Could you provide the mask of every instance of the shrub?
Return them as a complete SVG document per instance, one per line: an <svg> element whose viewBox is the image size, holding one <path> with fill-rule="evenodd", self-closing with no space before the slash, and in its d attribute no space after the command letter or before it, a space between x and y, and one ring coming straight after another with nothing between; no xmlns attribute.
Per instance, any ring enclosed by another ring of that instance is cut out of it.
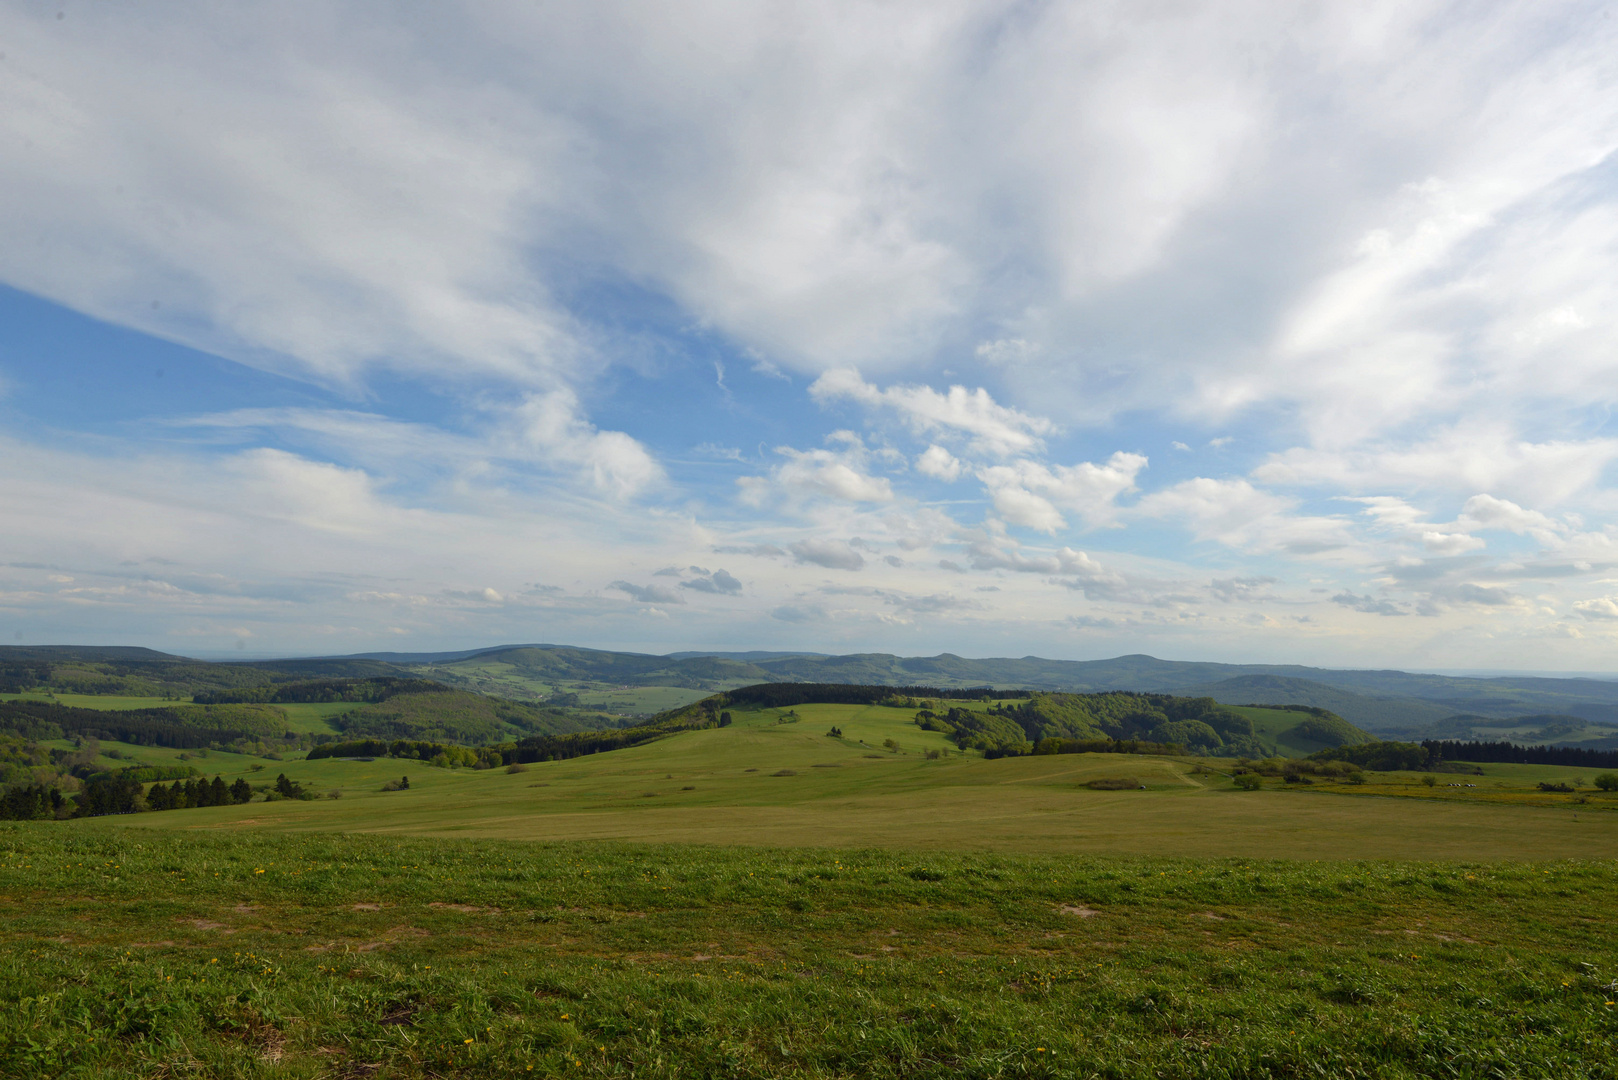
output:
<svg viewBox="0 0 1618 1080"><path fill-rule="evenodd" d="M1604 773L1595 777L1594 782L1595 786L1600 790L1606 792L1618 792L1618 774L1610 773Z"/></svg>
<svg viewBox="0 0 1618 1080"><path fill-rule="evenodd" d="M1576 789L1567 783L1539 782L1537 786L1539 791L1546 792L1571 793Z"/></svg>
<svg viewBox="0 0 1618 1080"><path fill-rule="evenodd" d="M529 771L528 765L520 763L514 763L506 766L505 772L509 774L515 774Z"/></svg>
<svg viewBox="0 0 1618 1080"><path fill-rule="evenodd" d="M1259 790L1263 785L1263 779L1259 774L1251 772L1237 774L1233 779L1236 786L1245 791L1252 791Z"/></svg>
<svg viewBox="0 0 1618 1080"><path fill-rule="evenodd" d="M1437 777L1432 774L1426 774L1421 779L1422 784L1430 788L1436 786L1437 782Z"/></svg>
<svg viewBox="0 0 1618 1080"><path fill-rule="evenodd" d="M1088 781L1084 786L1092 790L1136 790L1142 787L1138 779L1130 777L1106 777Z"/></svg>

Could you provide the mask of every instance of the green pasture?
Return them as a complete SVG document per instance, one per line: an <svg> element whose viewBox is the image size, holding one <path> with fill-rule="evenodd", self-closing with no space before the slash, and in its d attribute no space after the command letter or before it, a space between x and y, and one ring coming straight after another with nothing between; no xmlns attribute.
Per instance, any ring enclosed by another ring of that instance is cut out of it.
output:
<svg viewBox="0 0 1618 1080"><path fill-rule="evenodd" d="M345 702L325 703L278 703L273 706L285 713L288 719L287 730L299 733L312 733L325 734L336 733L337 729L329 723L329 719L363 707L363 703Z"/></svg>
<svg viewBox="0 0 1618 1080"><path fill-rule="evenodd" d="M581 707L628 715L648 715L679 708L712 695L716 691L667 686L652 686L623 688L596 683L567 683L566 690L579 695Z"/></svg>
<svg viewBox="0 0 1618 1080"><path fill-rule="evenodd" d="M1226 706L1233 711L1253 721L1255 736L1275 748L1275 752L1290 756L1306 756L1317 751L1328 748L1329 744L1303 738L1291 730L1309 718L1309 714L1284 710L1249 707Z"/></svg>
<svg viewBox="0 0 1618 1080"><path fill-rule="evenodd" d="M916 728L907 709L813 704L790 710L735 711L733 726L688 732L626 750L527 766L521 772L438 769L401 759L268 762L219 754L192 763L209 772L261 782L282 771L314 791L341 790L341 799L265 803L98 818L73 827L109 831L335 831L515 839L583 839L769 846L1353 859L1374 858L1520 859L1618 857L1618 797L1589 793L1584 804L1536 793L1526 779L1503 790L1426 788L1415 775L1375 775L1368 784L1270 785L1254 794L1236 791L1216 760L1097 754L986 759L957 752L941 735ZM1091 780L1133 778L1146 790L1098 791L1084 786ZM381 792L382 782L408 773L408 791ZM835 723L845 734L838 740L825 734ZM142 758L175 757L141 750Z"/></svg>
<svg viewBox="0 0 1618 1080"><path fill-rule="evenodd" d="M1240 858L1159 859L963 851L534 843L372 836L145 833L46 822L0 824L0 1075L8 1077L383 1077L900 1078L1565 1077L1618 1077L1618 921L1612 919L1618 872L1614 862L1293 862Z"/></svg>

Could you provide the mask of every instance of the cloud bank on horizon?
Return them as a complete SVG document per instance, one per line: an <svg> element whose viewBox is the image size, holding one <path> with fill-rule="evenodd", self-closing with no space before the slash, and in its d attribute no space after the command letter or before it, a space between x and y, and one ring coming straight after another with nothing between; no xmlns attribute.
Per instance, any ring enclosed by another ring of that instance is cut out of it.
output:
<svg viewBox="0 0 1618 1080"><path fill-rule="evenodd" d="M145 644L174 651L344 652L548 640L627 648L797 648L1081 657L1142 650L1181 657L1365 665L1605 669L1618 630L1618 431L1618 21L1599 3L1044 4L946 3L441 4L405 15L387 5L15 5L0 14L0 438L6 549L0 559L0 640Z"/></svg>

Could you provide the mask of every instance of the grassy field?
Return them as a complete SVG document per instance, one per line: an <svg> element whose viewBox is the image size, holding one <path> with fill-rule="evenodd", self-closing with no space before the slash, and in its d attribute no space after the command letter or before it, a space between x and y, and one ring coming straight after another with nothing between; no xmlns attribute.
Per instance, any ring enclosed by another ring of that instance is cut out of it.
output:
<svg viewBox="0 0 1618 1080"><path fill-rule="evenodd" d="M52 822L0 823L0 1077L610 1077L673 1078L1618 1077L1618 797L1588 791L1589 770L1488 764L1480 775L1373 774L1366 783L1281 784L1241 793L1210 759L1095 754L983 759L913 726L911 709L814 705L733 713L736 722L606 754L507 769L447 770L404 759L295 761L103 744L127 755L107 765L179 763L264 785L280 772L329 797ZM1539 793L1542 780L1583 783L1576 795ZM407 773L409 790L380 790Z"/></svg>
<svg viewBox="0 0 1618 1080"><path fill-rule="evenodd" d="M1298 724L1310 718L1308 714L1283 710L1236 706L1226 707L1252 720L1257 737L1274 748L1273 752L1288 756L1305 756L1328 747L1325 743L1303 738L1292 731Z"/></svg>
<svg viewBox="0 0 1618 1080"><path fill-rule="evenodd" d="M594 839L680 843L961 850L1348 859L1377 858L1565 858L1618 856L1618 797L1585 791L1578 796L1540 794L1534 786L1542 777L1577 778L1579 771L1495 765L1477 788L1425 787L1416 774L1385 774L1362 786L1324 783L1243 793L1202 760L1098 754L986 759L960 753L939 734L916 729L907 710L814 704L792 710L738 711L732 727L690 732L628 750L525 767L526 772L447 770L399 759L272 762L217 753L190 763L230 781L240 774L262 784L281 771L315 791L341 790L340 800L263 803L95 819L82 826L94 830L313 830L537 840ZM1132 777L1144 790L1090 791L1088 781ZM178 759L174 751L130 750L155 764ZM382 793L381 783L407 773L411 790ZM1446 774L1441 783L1481 780ZM840 740L825 734L834 723L844 732Z"/></svg>
<svg viewBox="0 0 1618 1080"><path fill-rule="evenodd" d="M0 1076L517 1077L1614 1077L1618 866L1608 863L1296 863L1217 859L1175 860L926 852L553 844L352 836L132 834L50 822L0 826Z"/></svg>

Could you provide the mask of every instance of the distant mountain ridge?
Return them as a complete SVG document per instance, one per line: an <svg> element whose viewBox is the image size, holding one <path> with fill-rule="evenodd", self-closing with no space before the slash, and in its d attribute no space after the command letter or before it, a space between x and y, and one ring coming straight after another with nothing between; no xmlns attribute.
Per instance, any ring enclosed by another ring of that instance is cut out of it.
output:
<svg viewBox="0 0 1618 1080"><path fill-rule="evenodd" d="M488 692L507 693L487 686L489 670L509 671L532 684L574 681L636 686L670 685L697 690L721 689L750 683L791 681L872 685L930 685L945 689L976 686L1075 692L1126 690L1211 696L1226 704L1296 703L1323 707L1373 731L1412 734L1454 714L1500 718L1528 715L1558 715L1600 722L1618 722L1618 681L1588 678L1450 676L1389 670L1339 669L1284 665L1173 661L1136 653L1092 662L1033 657L973 659L947 653L929 657L905 657L884 653L829 655L810 652L686 651L663 655L591 649L552 644L522 644L430 653L378 652L281 660L218 662L221 668L255 667L308 677L374 677L404 671L474 686L456 675L478 669ZM101 662L132 666L213 665L137 647L0 646L0 661L11 663Z"/></svg>

